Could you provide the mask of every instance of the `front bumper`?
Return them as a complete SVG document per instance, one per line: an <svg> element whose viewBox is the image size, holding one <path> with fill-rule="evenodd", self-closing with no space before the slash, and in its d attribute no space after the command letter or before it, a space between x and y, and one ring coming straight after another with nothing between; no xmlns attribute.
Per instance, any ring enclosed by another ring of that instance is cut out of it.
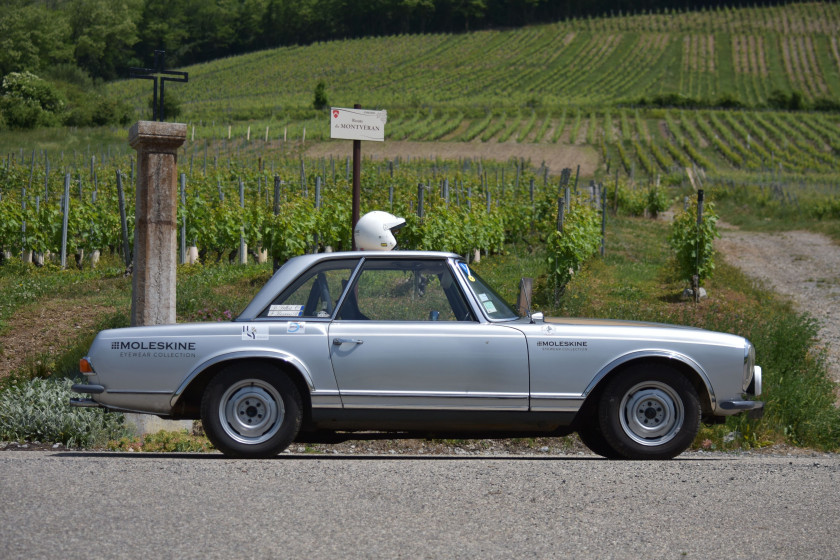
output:
<svg viewBox="0 0 840 560"><path fill-rule="evenodd" d="M722 410L729 411L748 412L748 418L755 419L763 417L764 411L764 401L735 400L731 400L729 401L722 401L719 405Z"/></svg>

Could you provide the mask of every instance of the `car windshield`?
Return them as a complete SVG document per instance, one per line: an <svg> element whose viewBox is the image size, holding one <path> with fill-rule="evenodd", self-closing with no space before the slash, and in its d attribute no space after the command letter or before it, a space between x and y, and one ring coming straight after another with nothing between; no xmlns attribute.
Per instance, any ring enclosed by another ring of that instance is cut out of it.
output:
<svg viewBox="0 0 840 560"><path fill-rule="evenodd" d="M458 261L458 269L464 277L489 318L500 320L518 319L518 315L508 303L498 294L475 272L470 268L466 262Z"/></svg>

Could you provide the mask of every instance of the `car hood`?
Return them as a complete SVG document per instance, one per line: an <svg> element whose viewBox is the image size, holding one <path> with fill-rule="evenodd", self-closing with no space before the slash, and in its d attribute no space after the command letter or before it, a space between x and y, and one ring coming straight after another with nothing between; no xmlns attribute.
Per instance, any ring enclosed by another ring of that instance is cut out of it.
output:
<svg viewBox="0 0 840 560"><path fill-rule="evenodd" d="M649 322L623 320L605 319L548 317L544 319L545 323L581 326L622 327L663 328L668 328L702 330L698 328L689 326Z"/></svg>

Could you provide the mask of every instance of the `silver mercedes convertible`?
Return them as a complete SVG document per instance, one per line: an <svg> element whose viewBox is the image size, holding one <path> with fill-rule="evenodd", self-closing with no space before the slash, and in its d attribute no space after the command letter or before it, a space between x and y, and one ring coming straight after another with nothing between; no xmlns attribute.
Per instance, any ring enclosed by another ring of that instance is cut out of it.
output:
<svg viewBox="0 0 840 560"><path fill-rule="evenodd" d="M760 416L761 368L755 365L753 345L742 337L686 327L607 320L545 318L537 312L522 318L459 256L451 253L365 251L306 255L288 260L233 322L165 325L100 331L80 367L87 380L73 389L89 396L70 400L72 405L144 413L170 418L201 419L210 441L227 456L254 458L274 456L294 441L327 441L360 431L390 433L395 437L492 437L578 434L594 452L608 458L669 459L689 448L702 422L716 423L737 412Z"/></svg>

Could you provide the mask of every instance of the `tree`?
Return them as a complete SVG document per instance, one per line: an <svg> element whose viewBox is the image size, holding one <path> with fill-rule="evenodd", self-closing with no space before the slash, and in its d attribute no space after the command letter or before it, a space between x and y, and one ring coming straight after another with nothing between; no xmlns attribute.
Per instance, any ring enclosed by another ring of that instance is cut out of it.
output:
<svg viewBox="0 0 840 560"><path fill-rule="evenodd" d="M135 22L140 14L140 0L75 0L68 5L75 59L78 65L85 69L93 77L112 79L126 75L126 62L132 58L132 46L139 41Z"/></svg>
<svg viewBox="0 0 840 560"><path fill-rule="evenodd" d="M325 83L321 79L318 83L315 88L313 106L317 110L321 110L326 108L329 104L327 99L325 87Z"/></svg>
<svg viewBox="0 0 840 560"><path fill-rule="evenodd" d="M0 16L0 76L13 72L29 71L37 72L50 65L73 60L69 23L63 13L47 9L38 5L3 6Z"/></svg>

